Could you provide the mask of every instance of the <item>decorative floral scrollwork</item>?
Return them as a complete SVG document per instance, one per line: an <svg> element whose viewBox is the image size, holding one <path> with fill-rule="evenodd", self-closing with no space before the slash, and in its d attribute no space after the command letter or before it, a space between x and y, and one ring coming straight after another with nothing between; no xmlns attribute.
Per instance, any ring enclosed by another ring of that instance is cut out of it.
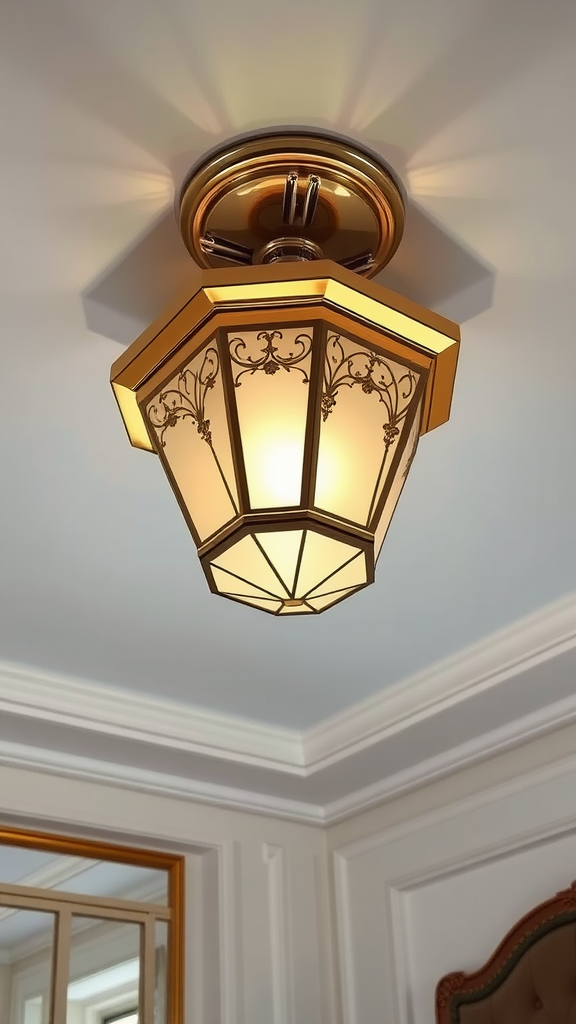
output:
<svg viewBox="0 0 576 1024"><path fill-rule="evenodd" d="M366 395L376 393L379 399L385 406L387 413L387 420L383 425L383 440L387 451L401 431L399 425L406 416L417 384L417 377L410 369L397 378L390 365L382 356L370 351L359 349L347 355L339 335L334 334L328 337L325 365L323 389L321 404L323 421L326 421L337 403L337 392L342 387L353 387L358 384Z"/></svg>
<svg viewBox="0 0 576 1024"><path fill-rule="evenodd" d="M283 333L277 329L272 331L260 331L255 339L257 343L265 342L264 346L258 348L253 352L249 352L249 344L242 337L235 337L230 342L231 362L243 368L234 375L234 383L237 388L241 385L241 377L247 373L251 375L260 370L271 375L282 369L288 372L293 368L297 369L303 376L303 383L307 384L309 380L306 370L298 364L304 361L310 353L312 344L312 339L310 335L303 333L298 334L291 344L293 348L283 355L277 342L284 342Z"/></svg>
<svg viewBox="0 0 576 1024"><path fill-rule="evenodd" d="M196 424L198 433L207 444L212 448L212 435L210 429L210 420L205 417L205 402L208 391L214 387L219 371L219 357L216 348L210 346L206 351L199 370L195 371L188 368L182 371L177 379L177 386L168 389L160 394L155 402L148 407L148 416L152 425L155 429L161 446L166 447L165 434L168 429L174 427L178 421L188 417Z"/></svg>

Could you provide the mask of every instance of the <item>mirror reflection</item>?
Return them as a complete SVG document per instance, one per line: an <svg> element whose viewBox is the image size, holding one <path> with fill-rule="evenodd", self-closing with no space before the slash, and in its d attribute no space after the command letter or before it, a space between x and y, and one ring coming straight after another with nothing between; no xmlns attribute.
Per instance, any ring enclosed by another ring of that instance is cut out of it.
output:
<svg viewBox="0 0 576 1024"><path fill-rule="evenodd" d="M168 990L169 870L1 844L0 839L0 1024L167 1024Z"/></svg>

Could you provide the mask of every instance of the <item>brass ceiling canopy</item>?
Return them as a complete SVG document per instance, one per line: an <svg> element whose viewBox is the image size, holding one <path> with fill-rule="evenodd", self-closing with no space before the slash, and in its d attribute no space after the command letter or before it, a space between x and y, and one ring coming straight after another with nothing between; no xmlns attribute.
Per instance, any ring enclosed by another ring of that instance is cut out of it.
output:
<svg viewBox="0 0 576 1024"><path fill-rule="evenodd" d="M189 251L200 267L215 268L231 264L248 265L271 262L299 252L296 243L302 247L302 259L328 258L370 278L380 271L393 255L401 239L404 225L404 204L401 189L391 171L379 159L352 142L323 134L297 131L252 136L220 148L194 168L181 190L178 214L181 234Z"/></svg>
<svg viewBox="0 0 576 1024"><path fill-rule="evenodd" d="M402 236L404 208L401 190L391 171L374 156L349 141L299 130L247 138L212 153L192 172L182 190L178 213L183 238L195 260L205 269L198 285L173 303L114 364L110 378L132 445L158 454L196 544L211 591L279 616L321 612L373 582L376 560L415 454L420 435L448 420L459 347L458 325L368 280L392 255Z"/></svg>

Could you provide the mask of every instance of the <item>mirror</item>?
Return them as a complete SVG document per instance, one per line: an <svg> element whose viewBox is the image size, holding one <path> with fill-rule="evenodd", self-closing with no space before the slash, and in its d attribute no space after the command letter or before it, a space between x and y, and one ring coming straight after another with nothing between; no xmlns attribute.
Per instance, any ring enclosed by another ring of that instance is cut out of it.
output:
<svg viewBox="0 0 576 1024"><path fill-rule="evenodd" d="M4 1024L177 1024L181 1010L182 904L183 859L176 856L0 828L0 1021Z"/></svg>

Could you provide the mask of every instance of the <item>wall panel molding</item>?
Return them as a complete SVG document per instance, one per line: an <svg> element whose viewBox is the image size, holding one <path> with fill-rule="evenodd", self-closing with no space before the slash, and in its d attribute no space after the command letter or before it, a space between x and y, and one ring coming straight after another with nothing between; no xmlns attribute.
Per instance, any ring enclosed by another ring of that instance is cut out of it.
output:
<svg viewBox="0 0 576 1024"><path fill-rule="evenodd" d="M348 890L348 859L345 854L335 850L333 856L334 888L334 894L337 922L337 944L339 957L340 979L342 994L342 1007L345 1024L359 1024L357 1019L356 1008L355 976L353 966L351 902Z"/></svg>
<svg viewBox="0 0 576 1024"><path fill-rule="evenodd" d="M215 849L217 858L220 973L220 982L221 1016L222 1024L244 1024L244 1005L238 958L241 943L239 915L239 905L240 895L236 869L237 853L237 843L233 841L222 841Z"/></svg>
<svg viewBox="0 0 576 1024"><path fill-rule="evenodd" d="M341 847L333 851L337 926L341 963L344 1016L344 1024L381 1024L382 1019L404 1024L414 1024L410 1000L409 963L410 936L406 926L406 901L417 887L447 879L479 867L576 834L576 757L560 765L542 770L415 819ZM378 956L370 963L372 947L378 948ZM530 909L531 897L527 893L526 910Z"/></svg>
<svg viewBox="0 0 576 1024"><path fill-rule="evenodd" d="M291 943L290 918L285 861L285 850L280 846L264 843L262 849L263 861L267 868L267 887L270 947L272 978L273 1024L294 1024L294 1007L292 970L290 952Z"/></svg>

